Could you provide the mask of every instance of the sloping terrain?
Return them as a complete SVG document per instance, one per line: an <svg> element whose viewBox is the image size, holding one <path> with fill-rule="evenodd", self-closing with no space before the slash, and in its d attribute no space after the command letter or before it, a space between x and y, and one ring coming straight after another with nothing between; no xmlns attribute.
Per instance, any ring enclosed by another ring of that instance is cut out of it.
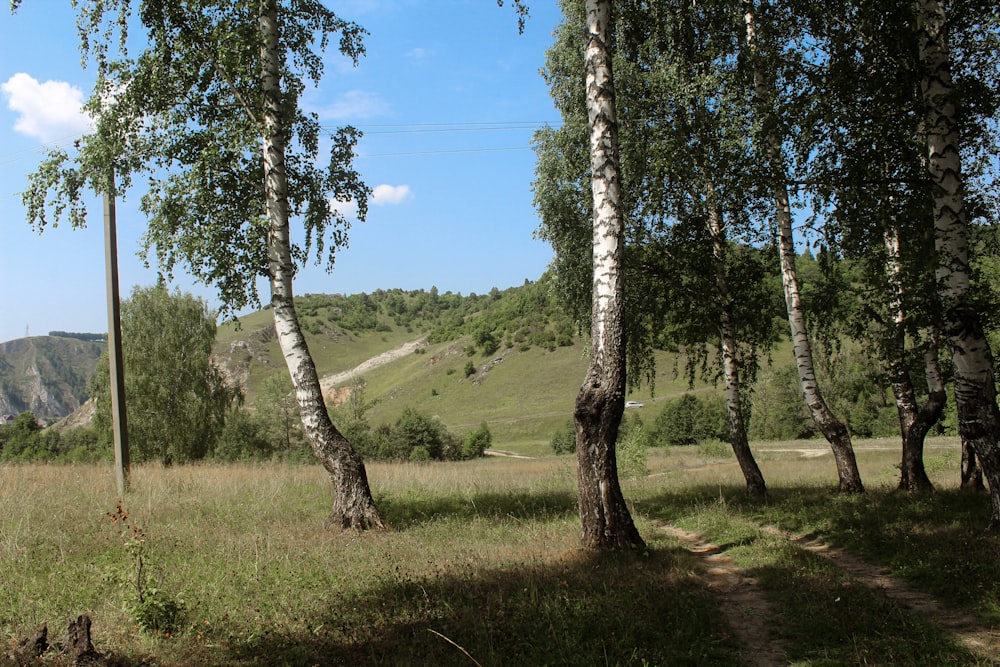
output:
<svg viewBox="0 0 1000 667"><path fill-rule="evenodd" d="M98 359L106 346L104 342L67 337L58 335L28 337L0 343L0 414L15 415L27 410L44 419L63 417L77 409L87 399L87 385L96 368Z"/></svg>

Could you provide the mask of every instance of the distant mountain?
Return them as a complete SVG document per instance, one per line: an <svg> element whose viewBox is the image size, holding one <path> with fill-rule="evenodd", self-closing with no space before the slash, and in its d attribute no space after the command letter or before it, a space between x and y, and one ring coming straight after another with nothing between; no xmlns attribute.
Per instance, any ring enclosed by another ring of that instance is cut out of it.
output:
<svg viewBox="0 0 1000 667"><path fill-rule="evenodd" d="M0 415L16 415L29 409L42 419L62 418L75 410L87 399L87 385L97 366L97 361L106 346L99 334L76 334L64 332L51 332L56 335L28 337L0 343Z"/></svg>

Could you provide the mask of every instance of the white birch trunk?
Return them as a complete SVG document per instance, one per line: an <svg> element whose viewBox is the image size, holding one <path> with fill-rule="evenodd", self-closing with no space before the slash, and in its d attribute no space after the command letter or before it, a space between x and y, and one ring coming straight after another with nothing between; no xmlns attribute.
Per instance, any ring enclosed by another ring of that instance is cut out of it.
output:
<svg viewBox="0 0 1000 667"><path fill-rule="evenodd" d="M262 139L266 202L269 227L268 249L271 295L277 338L291 376L305 432L311 447L330 475L334 489L334 505L326 525L360 529L385 527L371 496L363 462L330 420L323 398L317 372L298 321L294 305L292 285L294 266L291 250L285 164L285 131L281 106L281 92L278 13L276 0L262 0L259 21L262 40L261 48L264 132Z"/></svg>
<svg viewBox="0 0 1000 667"><path fill-rule="evenodd" d="M591 549L604 548L645 547L623 498L618 477L615 444L624 409L625 384L623 257L624 230L621 203L617 126L609 36L611 32L611 0L586 0L585 82L590 140L593 206L593 281L590 361L586 377L576 400L574 413L576 428L578 468L578 493L583 547Z"/></svg>
<svg viewBox="0 0 1000 667"><path fill-rule="evenodd" d="M714 184L709 181L706 194L708 206L708 229L713 242L713 266L716 294L720 308L720 318L719 327L724 377L727 413L731 445L745 479L748 496L761 499L766 496L765 480L749 446L743 415L737 344L736 326L733 313L732 302L725 274L726 234L721 213L716 203Z"/></svg>
<svg viewBox="0 0 1000 667"><path fill-rule="evenodd" d="M934 202L935 243L938 255L937 281L942 304L945 330L952 352L956 404L961 436L974 450L990 487L992 510L988 530L1000 530L1000 413L996 401L993 357L984 335L979 316L970 300L970 279L967 236L967 222L959 147L960 142L950 69L950 59L945 8L941 0L918 0L916 5L920 38L919 55L922 68L922 91L926 107L925 129L928 152L928 167Z"/></svg>
<svg viewBox="0 0 1000 667"><path fill-rule="evenodd" d="M793 228L782 153L781 138L774 129L766 130L763 140L771 175L783 286L795 361L803 397L813 419L830 444L838 470L839 492L852 493L864 491L848 430L829 408L823 397L815 374L813 358L796 274ZM755 94L765 125L774 128L776 120L767 103L770 91L759 65L754 65ZM746 43L756 60L757 43L754 10L751 2L745 2Z"/></svg>
<svg viewBox="0 0 1000 667"><path fill-rule="evenodd" d="M889 291L888 328L886 335L886 351L889 378L896 404L901 433L902 455L899 489L912 492L926 492L934 489L926 473L923 458L923 448L926 434L943 412L946 397L937 367L936 334L931 330L925 357L925 369L928 386L928 398L923 407L918 407L915 390L906 362L906 342L903 272L899 229L892 221L884 231L883 237L886 254L886 280Z"/></svg>

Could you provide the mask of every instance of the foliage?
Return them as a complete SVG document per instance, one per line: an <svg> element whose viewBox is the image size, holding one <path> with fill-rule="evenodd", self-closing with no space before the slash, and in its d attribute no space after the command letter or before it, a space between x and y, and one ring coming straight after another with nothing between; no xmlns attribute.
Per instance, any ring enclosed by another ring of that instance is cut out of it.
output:
<svg viewBox="0 0 1000 667"><path fill-rule="evenodd" d="M214 457L219 460L227 461L268 460L276 450L274 444L265 437L266 427L258 415L249 413L246 409L241 406L232 408L225 419L225 423L216 441L214 449Z"/></svg>
<svg viewBox="0 0 1000 667"><path fill-rule="evenodd" d="M646 432L641 419L637 415L624 420L619 430L618 438L616 442L616 453L618 472L621 477L625 478L644 477L648 472L647 464L648 456L649 436Z"/></svg>
<svg viewBox="0 0 1000 667"><path fill-rule="evenodd" d="M564 426L559 429L552 435L551 444L552 450L557 454L564 454L576 452L576 437L575 426L572 421L568 421Z"/></svg>
<svg viewBox="0 0 1000 667"><path fill-rule="evenodd" d="M477 429L469 433L464 439L463 444L462 458L468 459L477 458L483 456L485 451L492 446L492 435L485 420Z"/></svg>
<svg viewBox="0 0 1000 667"><path fill-rule="evenodd" d="M258 279L269 276L267 208L261 150L266 133L260 7L249 3L212 2L189 6L160 0L140 3L125 2L91 3L78 8L78 25L84 59L96 63L96 84L85 107L95 120L94 130L76 142L76 154L54 149L34 173L23 196L30 221L40 229L66 215L74 227L86 224L85 189L107 195L126 190L146 175L149 185L140 205L150 220L143 240L146 256L155 256L165 277L179 264L197 279L215 286L224 311L229 314L259 303ZM277 48L280 60L285 172L288 184L285 194L289 215L301 219L305 242L292 247L292 256L299 265L312 256L332 267L334 250L346 243L347 220L329 201L355 201L359 220L366 216L368 190L350 164L359 133L351 127L335 130L329 142L322 142L318 117L301 111L299 101L308 84L317 85L323 75L323 53L332 38L339 38L339 51L354 63L364 54L364 28L338 17L319 2L275 2L281 25ZM127 53L128 37L139 29L144 34L144 49L136 56ZM323 169L316 165L322 144L329 145L329 165Z"/></svg>
<svg viewBox="0 0 1000 667"><path fill-rule="evenodd" d="M715 396L703 398L691 393L686 393L680 397L666 402L654 424L650 439L656 446L673 445L692 445L709 440L729 440L729 429L725 403L721 397Z"/></svg>
<svg viewBox="0 0 1000 667"><path fill-rule="evenodd" d="M66 430L57 430L53 428L44 428L32 412L27 411L18 415L12 424L0 426L0 461L15 462L49 462L72 463L90 462L109 459L111 449L100 445L96 429L83 427Z"/></svg>
<svg viewBox="0 0 1000 667"><path fill-rule="evenodd" d="M130 453L134 461L155 460L180 462L202 459L211 453L231 405L238 396L237 390L229 386L210 359L216 332L215 316L203 301L178 290L172 294L163 285L146 288L137 287L121 305L122 341ZM97 403L95 424L109 442L111 429L109 375L106 370L95 374L91 392ZM100 367L108 369L105 360Z"/></svg>
<svg viewBox="0 0 1000 667"><path fill-rule="evenodd" d="M481 457L492 442L492 436L485 422L463 439L451 433L440 420L425 415L410 407L406 407L393 425L379 425L372 433L363 428L367 423L355 422L356 429L352 433L357 451L367 459L394 461L452 461Z"/></svg>

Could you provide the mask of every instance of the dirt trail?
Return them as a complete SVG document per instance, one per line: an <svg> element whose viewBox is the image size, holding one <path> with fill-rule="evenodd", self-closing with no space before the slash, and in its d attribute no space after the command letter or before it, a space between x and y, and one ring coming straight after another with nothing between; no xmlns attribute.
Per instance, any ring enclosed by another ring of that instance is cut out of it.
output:
<svg viewBox="0 0 1000 667"><path fill-rule="evenodd" d="M320 381L322 391L325 396L335 386L347 381L356 376L368 371L396 360L404 356L411 354L417 349L426 345L426 337L418 339L405 343L396 348L392 349L370 358L350 370L322 377Z"/></svg>
<svg viewBox="0 0 1000 667"><path fill-rule="evenodd" d="M698 556L702 567L701 576L709 588L723 598L720 610L743 650L742 656L746 663L762 667L779 667L789 663L783 646L771 634L770 629L776 625L777 618L772 605L758 586L757 581L744 569L734 563L730 557L724 555L722 547L705 540L701 535L666 524L659 527L667 533L680 540L688 551Z"/></svg>
<svg viewBox="0 0 1000 667"><path fill-rule="evenodd" d="M996 664L1000 664L1000 629L994 630L983 626L974 616L951 608L929 595L913 588L904 581L893 576L884 568L870 564L854 553L826 544L807 535L793 534L772 526L764 526L765 531L793 542L808 551L828 559L871 588L879 589L889 598L908 611L919 613L930 618L953 634L968 650Z"/></svg>
<svg viewBox="0 0 1000 667"><path fill-rule="evenodd" d="M776 621L776 614L763 592L749 573L723 554L722 548L707 541L700 535L671 525L660 525L662 530L683 542L687 550L698 556L702 566L702 576L709 587L725 598L719 608L746 652L744 656L751 664L766 667L788 664L781 643L770 636L769 629ZM995 664L1000 664L1000 630L987 628L973 616L951 608L929 595L915 589L883 568L870 564L855 554L811 538L807 535L796 535L772 526L763 526L762 530L792 542L810 552L828 559L866 585L879 590L905 610L926 616L950 632L971 652Z"/></svg>

